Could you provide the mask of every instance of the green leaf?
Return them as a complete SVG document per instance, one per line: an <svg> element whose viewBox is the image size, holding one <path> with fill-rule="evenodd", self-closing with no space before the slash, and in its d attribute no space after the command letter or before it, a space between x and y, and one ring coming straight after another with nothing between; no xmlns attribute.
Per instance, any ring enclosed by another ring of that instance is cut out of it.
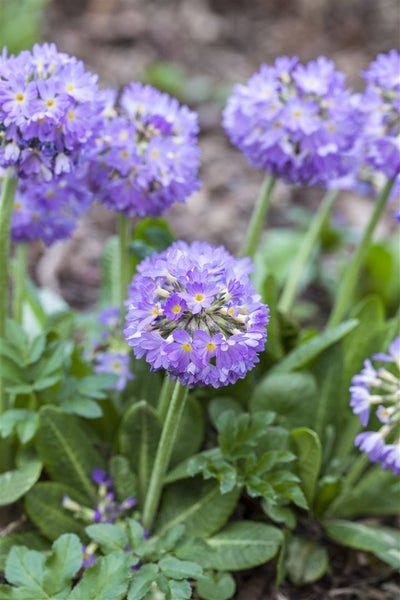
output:
<svg viewBox="0 0 400 600"><path fill-rule="evenodd" d="M302 585L316 581L329 571L329 565L328 554L326 548L321 546L315 541L293 536L290 540L288 546L288 553L286 563L287 573L291 582L296 585Z"/></svg>
<svg viewBox="0 0 400 600"><path fill-rule="evenodd" d="M172 556L167 556L159 561L159 567L166 576L170 578L179 580L188 579L197 579L202 577L203 571L202 567L194 562L180 560Z"/></svg>
<svg viewBox="0 0 400 600"><path fill-rule="evenodd" d="M100 558L90 567L86 569L80 582L74 588L68 598L68 600L122 600L125 596L128 588L128 584L130 576L129 561L130 557L127 553L116 552Z"/></svg>
<svg viewBox="0 0 400 600"><path fill-rule="evenodd" d="M235 571L247 569L260 565L272 559L277 553L283 540L283 535L279 529L262 523L249 521L236 521L226 527L216 535L207 539L207 543L210 547L210 553L207 562L207 567L227 571Z"/></svg>
<svg viewBox="0 0 400 600"><path fill-rule="evenodd" d="M318 435L312 430L305 428L298 428L291 431L289 438L293 447L294 451L297 456L297 460L295 464L295 470L300 479L302 489L309 505L312 504L315 494L315 489L321 465L321 444Z"/></svg>
<svg viewBox="0 0 400 600"><path fill-rule="evenodd" d="M207 573L207 578L197 582L197 592L203 600L228 600L233 597L236 590L236 581L230 573L220 572L211 573Z"/></svg>
<svg viewBox="0 0 400 600"><path fill-rule="evenodd" d="M23 586L35 591L40 599L43 595L43 590L42 586L43 576L43 572L45 561L45 555L37 551L29 549L23 546L14 546L11 550L6 561L5 576L9 583L18 586Z"/></svg>
<svg viewBox="0 0 400 600"><path fill-rule="evenodd" d="M76 417L65 413L57 408L50 406L45 406L40 413L40 424L37 436L37 448L47 472L53 480L72 486L92 500L96 500L95 488L91 478L91 471L96 468L104 468L104 460L100 454L93 446L93 442L89 438Z"/></svg>
<svg viewBox="0 0 400 600"><path fill-rule="evenodd" d="M90 538L99 544L104 554L110 553L118 550L123 551L128 544L128 535L125 529L121 525L108 523L99 523L87 526L86 531Z"/></svg>
<svg viewBox="0 0 400 600"><path fill-rule="evenodd" d="M154 564L146 564L141 567L133 576L132 582L129 589L128 594L128 600L143 600L146 594L150 589L157 576L158 572L158 566Z"/></svg>
<svg viewBox="0 0 400 600"><path fill-rule="evenodd" d="M73 488L66 486L68 485L49 482L39 482L29 491L25 499L25 509L31 521L36 525L43 535L51 540L55 540L65 532L75 533L85 540L87 539L84 531L84 524L75 518L74 514L61 506L65 493L75 501L84 505L88 502L85 496L80 494Z"/></svg>
<svg viewBox="0 0 400 600"><path fill-rule="evenodd" d="M27 360L27 364L32 364L39 360L43 353L45 349L46 343L46 334L39 334L32 340L29 349Z"/></svg>
<svg viewBox="0 0 400 600"><path fill-rule="evenodd" d="M220 396L222 397L217 397L211 400L208 406L208 411L212 424L216 427L219 418L224 412L228 411L232 411L238 416L244 412L241 406L237 401L230 397Z"/></svg>
<svg viewBox="0 0 400 600"><path fill-rule="evenodd" d="M128 460L126 457L119 455L112 456L110 463L110 472L116 492L118 500L122 502L124 500L129 497L132 498L137 498L138 490L138 484L136 475L132 471Z"/></svg>
<svg viewBox="0 0 400 600"><path fill-rule="evenodd" d="M101 408L97 402L88 398L81 397L77 397L68 399L62 402L62 407L67 413L71 414L75 414L90 419L94 419L98 418L102 416L103 412Z"/></svg>
<svg viewBox="0 0 400 600"><path fill-rule="evenodd" d="M139 480L139 499L143 504L149 482L161 432L161 424L157 412L148 404L144 400L130 407L124 416L119 433L119 440L121 452L130 462L131 468L138 474Z"/></svg>
<svg viewBox="0 0 400 600"><path fill-rule="evenodd" d="M187 534L200 537L207 537L222 527L231 515L236 505L240 493L237 489L222 496L217 483L205 481L197 477L190 480L179 481L167 487L163 497L156 525L156 532L160 534L166 532L169 528L181 523L185 525Z"/></svg>
<svg viewBox="0 0 400 600"><path fill-rule="evenodd" d="M10 534L3 537L0 536L0 571L4 571L7 555L8 557L9 552L13 546L24 546L28 547L32 550L38 550L40 551L49 549L49 543L36 532L30 531L20 533Z"/></svg>
<svg viewBox="0 0 400 600"><path fill-rule="evenodd" d="M264 410L270 410L276 413L278 422L283 426L290 428L308 425L312 427L315 417L315 413L318 401L317 385L314 376L309 372L273 373L267 374L256 386L250 400L250 411L253 412Z"/></svg>
<svg viewBox="0 0 400 600"><path fill-rule="evenodd" d="M334 328L326 331L309 339L296 348L284 359L277 364L273 369L274 373L287 372L302 368L317 357L321 352L347 335L358 325L358 320L353 319L345 322Z"/></svg>
<svg viewBox="0 0 400 600"><path fill-rule="evenodd" d="M0 474L0 506L11 504L23 496L27 491L31 489L38 479L42 469L42 463L38 460L32 460L27 462L17 469Z"/></svg>
<svg viewBox="0 0 400 600"><path fill-rule="evenodd" d="M81 567L83 559L82 545L79 538L75 535L66 533L57 539L53 544L51 555L47 558L44 571L43 586L47 593L51 597L70 589L72 580Z"/></svg>
<svg viewBox="0 0 400 600"><path fill-rule="evenodd" d="M325 521L323 524L326 531L333 540L341 545L372 553L381 560L387 563L396 569L400 569L400 531L386 527L375 527L360 523L353 522L337 519L339 520Z"/></svg>
<svg viewBox="0 0 400 600"><path fill-rule="evenodd" d="M24 443L30 441L36 432L39 422L38 413L30 410L22 409L10 409L3 414L0 423L0 435L5 438L15 432L16 432L21 442Z"/></svg>

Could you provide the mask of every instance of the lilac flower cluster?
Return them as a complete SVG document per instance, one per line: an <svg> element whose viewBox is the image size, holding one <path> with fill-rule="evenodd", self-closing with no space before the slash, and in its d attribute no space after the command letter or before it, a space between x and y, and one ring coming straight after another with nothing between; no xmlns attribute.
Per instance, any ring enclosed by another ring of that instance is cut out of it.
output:
<svg viewBox="0 0 400 600"><path fill-rule="evenodd" d="M145 357L154 370L165 369L172 379L178 379L182 384L218 387L238 381L259 361L257 353L263 350L266 338L266 326L268 322L268 308L260 302L260 297L255 293L248 276L252 269L252 264L249 258L236 259L222 247L214 247L206 243L196 242L189 245L179 240L163 252L146 259L140 264L129 288L127 307L126 326L124 333L127 343L132 346L137 358Z"/></svg>
<svg viewBox="0 0 400 600"><path fill-rule="evenodd" d="M20 178L15 198L11 227L11 236L13 241L17 243L41 240L48 246L71 235L77 224L77 220L91 207L92 196L87 187L84 176L79 177L74 174L69 174L54 179L49 182L38 182L33 183Z"/></svg>
<svg viewBox="0 0 400 600"><path fill-rule="evenodd" d="M351 397L350 405L354 413L358 415L363 426L368 426L371 408L376 407L375 413L382 426L379 431L366 431L359 434L355 439L355 443L362 451L366 452L372 462L380 463L383 469L390 469L396 474L400 474L400 336L390 344L388 354L380 353L372 356L376 360L392 363L398 372L397 376L385 368L375 368L370 360L366 360L362 371L352 379L352 386L350 387Z"/></svg>
<svg viewBox="0 0 400 600"><path fill-rule="evenodd" d="M223 114L223 126L232 143L242 151L253 166L264 169L270 174L291 183L300 183L328 185L331 179L337 177L346 171L345 155L351 150L357 131L357 114L351 102L351 93L345 87L345 76L336 70L333 62L321 57L304 65L300 64L298 58L279 57L273 65L262 65L259 71L250 78L246 85L236 85Z"/></svg>
<svg viewBox="0 0 400 600"><path fill-rule="evenodd" d="M375 195L381 191L387 179L395 178L395 183L391 193L392 198L398 196L400 187L400 55L395 49L386 54L379 54L362 75L366 82L365 91L361 94L355 94L352 100L355 110L358 114L359 131L351 151L346 157L348 169L344 176L331 182L332 187L354 190L362 194L370 194Z"/></svg>
<svg viewBox="0 0 400 600"><path fill-rule="evenodd" d="M0 167L16 166L20 177L34 177L44 180L49 180L53 177L73 170L82 149L97 129L102 106L97 99L97 76L86 71L82 62L64 53L58 52L54 44L34 45L32 51L22 51L18 56L8 56L5 48L0 57Z"/></svg>
<svg viewBox="0 0 400 600"><path fill-rule="evenodd" d="M110 209L132 217L158 216L164 214L174 202L182 203L198 188L199 150L197 144L198 123L196 114L184 106L180 106L177 100L149 86L138 83L132 83L122 91L118 109L115 105L115 94L109 91L103 93L105 107L103 113L103 128L98 132L95 151L91 156L91 182L97 198Z"/></svg>
<svg viewBox="0 0 400 600"><path fill-rule="evenodd" d="M113 481L103 469L94 469L92 473L92 479L98 487L98 493L97 504L93 509L83 506L72 500L66 493L63 498L63 507L75 513L77 517L87 522L102 523L113 523L125 517L126 512L132 509L137 503L136 499L129 497L125 499L122 503L117 502L113 488Z"/></svg>
<svg viewBox="0 0 400 600"><path fill-rule="evenodd" d="M85 353L85 357L94 363L94 369L96 373L115 374L117 378L112 388L121 391L125 388L128 381L134 379L134 376L130 369L130 360L129 349L126 344L121 338L121 332L120 328L121 318L121 311L119 307L112 306L101 311L98 316L98 322L102 327L101 337L90 344L90 348Z"/></svg>
<svg viewBox="0 0 400 600"><path fill-rule="evenodd" d="M62 504L65 509L75 513L76 517L87 523L114 523L126 517L126 513L132 509L137 503L136 499L129 497L125 499L122 503L118 503L115 498L112 479L103 469L94 469L92 472L92 479L98 487L98 501L94 509L83 506L73 500L65 493ZM82 545L83 555L83 561L82 568L86 569L96 562L96 553L98 546L94 541L86 545Z"/></svg>

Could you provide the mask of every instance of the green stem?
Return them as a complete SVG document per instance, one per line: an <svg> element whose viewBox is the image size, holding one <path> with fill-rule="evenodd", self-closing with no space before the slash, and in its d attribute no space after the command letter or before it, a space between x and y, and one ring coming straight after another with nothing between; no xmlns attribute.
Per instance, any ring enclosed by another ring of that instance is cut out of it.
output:
<svg viewBox="0 0 400 600"><path fill-rule="evenodd" d="M28 263L28 246L24 243L16 244L15 251L15 258L13 282L14 282L13 293L13 312L14 318L18 323L22 323L23 313L23 305Z"/></svg>
<svg viewBox="0 0 400 600"><path fill-rule="evenodd" d="M394 179L388 180L375 204L371 217L360 241L344 272L344 275L339 284L339 288L332 311L327 325L328 329L337 326L350 308L357 280L375 229L378 222L385 209L391 190L394 184Z"/></svg>
<svg viewBox="0 0 400 600"><path fill-rule="evenodd" d="M319 206L317 211L305 236L293 263L289 275L282 292L278 307L281 312L289 312L295 299L296 295L305 267L308 262L313 249L318 240L321 230L325 223L329 215L334 201L339 191L334 190L326 193Z"/></svg>
<svg viewBox="0 0 400 600"><path fill-rule="evenodd" d="M17 179L13 176L14 172L11 168L7 168L2 183L2 188L0 200L0 338L4 338L5 332L6 320L8 316L9 304L9 275L10 253L10 237L11 221L15 195L17 184ZM6 398L4 392L4 382L0 377L0 417L7 408Z"/></svg>
<svg viewBox="0 0 400 600"><path fill-rule="evenodd" d="M171 380L168 375L168 373L166 373L159 398L157 411L160 418L161 422L164 422L167 412L168 408L175 385L175 381Z"/></svg>
<svg viewBox="0 0 400 600"><path fill-rule="evenodd" d="M127 298L127 291L130 281L130 274L129 265L130 261L128 251L130 232L130 222L128 218L119 213L118 218L119 255L119 267L120 271L119 284L119 302L122 313L126 312L124 303Z"/></svg>
<svg viewBox="0 0 400 600"><path fill-rule="evenodd" d="M145 528L150 530L153 524L159 504L161 496L164 478L168 468L172 451L180 423L188 392L187 386L183 386L178 382L176 382L164 423L157 451L144 506L143 515L143 523Z"/></svg>
<svg viewBox="0 0 400 600"><path fill-rule="evenodd" d="M267 176L264 181L260 190L247 231L244 245L240 255L245 256L254 257L264 225L267 213L271 202L272 192L277 180L276 177Z"/></svg>

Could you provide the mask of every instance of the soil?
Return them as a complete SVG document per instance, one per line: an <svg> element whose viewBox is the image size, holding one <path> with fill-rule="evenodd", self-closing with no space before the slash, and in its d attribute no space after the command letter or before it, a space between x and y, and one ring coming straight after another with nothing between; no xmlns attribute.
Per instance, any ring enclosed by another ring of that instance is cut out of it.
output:
<svg viewBox="0 0 400 600"><path fill-rule="evenodd" d="M90 70L99 74L103 85L120 88L133 80L142 78L154 64L163 61L177 63L189 82L183 92L183 99L199 113L201 132L200 142L202 153L202 189L185 204L173 207L167 216L177 237L188 240L199 239L224 245L234 253L240 247L257 193L263 179L263 173L250 168L242 154L230 145L220 125L221 111L226 94L234 83L246 81L264 62L271 62L279 55L298 55L303 62L324 55L334 60L338 68L346 72L350 85L357 89L361 84L358 74L380 52L385 52L398 45L400 28L400 9L397 0L52 0L45 16L44 39L55 42L59 48L84 60ZM400 577L365 555L334 547L331 551L333 568L332 574L311 585L297 587L286 582L275 591L271 566L267 565L238 576L237 600L391 600L400 597ZM70 305L80 309L87 309L96 304L100 280L99 259L103 243L115 230L115 216L98 205L85 219L71 240L48 249L36 245L31 252L32 273L39 284L58 290ZM269 221L272 225L293 225L287 209L295 202L313 210L322 194L320 190L301 191L279 184L276 189ZM352 222L362 221L368 211L369 200L343 195L337 208Z"/></svg>

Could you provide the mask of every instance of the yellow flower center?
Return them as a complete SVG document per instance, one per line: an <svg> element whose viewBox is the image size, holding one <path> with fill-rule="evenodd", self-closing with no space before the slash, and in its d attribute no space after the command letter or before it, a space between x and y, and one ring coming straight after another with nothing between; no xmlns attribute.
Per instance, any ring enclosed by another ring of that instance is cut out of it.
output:
<svg viewBox="0 0 400 600"><path fill-rule="evenodd" d="M293 116L296 118L300 118L302 116L302 112L298 109L293 112Z"/></svg>
<svg viewBox="0 0 400 600"><path fill-rule="evenodd" d="M75 90L75 86L72 84L68 84L66 87L67 91L69 92L73 92Z"/></svg>
<svg viewBox="0 0 400 600"><path fill-rule="evenodd" d="M126 130L121 130L119 134L119 139L122 140L126 140L128 137L128 131Z"/></svg>
<svg viewBox="0 0 400 600"><path fill-rule="evenodd" d="M120 372L121 370L121 363L116 361L116 362L113 363L112 366L113 371Z"/></svg>
<svg viewBox="0 0 400 600"><path fill-rule="evenodd" d="M151 158L155 159L158 158L159 154L159 151L157 149L153 149L150 154Z"/></svg>
<svg viewBox="0 0 400 600"><path fill-rule="evenodd" d="M129 152L126 150L122 150L120 154L122 158L126 159L129 158Z"/></svg>
<svg viewBox="0 0 400 600"><path fill-rule="evenodd" d="M198 293L194 296L194 300L198 302L202 302L205 298L204 294L200 293Z"/></svg>
<svg viewBox="0 0 400 600"><path fill-rule="evenodd" d="M172 308L172 312L175 314L180 314L180 313L182 309L181 305L179 304L175 304Z"/></svg>
<svg viewBox="0 0 400 600"><path fill-rule="evenodd" d="M210 352L214 351L216 347L216 344L212 342L208 342L206 345L206 349Z"/></svg>
<svg viewBox="0 0 400 600"><path fill-rule="evenodd" d="M158 310L157 308L153 308L152 311L152 315L153 317L157 317L158 315Z"/></svg>
<svg viewBox="0 0 400 600"><path fill-rule="evenodd" d="M25 95L21 92L20 92L16 94L15 99L18 103L20 103L24 102L25 98Z"/></svg>
<svg viewBox="0 0 400 600"><path fill-rule="evenodd" d="M188 343L186 342L182 344L182 348L185 352L189 352L192 351L192 346Z"/></svg>
<svg viewBox="0 0 400 600"><path fill-rule="evenodd" d="M67 119L71 121L75 119L75 115L76 116L74 111L69 111L67 114Z"/></svg>
<svg viewBox="0 0 400 600"><path fill-rule="evenodd" d="M49 108L53 107L55 103L55 100L53 98L49 98L46 102L46 106Z"/></svg>
<svg viewBox="0 0 400 600"><path fill-rule="evenodd" d="M14 204L14 209L17 211L21 210L22 206L23 205L19 202L17 200Z"/></svg>

